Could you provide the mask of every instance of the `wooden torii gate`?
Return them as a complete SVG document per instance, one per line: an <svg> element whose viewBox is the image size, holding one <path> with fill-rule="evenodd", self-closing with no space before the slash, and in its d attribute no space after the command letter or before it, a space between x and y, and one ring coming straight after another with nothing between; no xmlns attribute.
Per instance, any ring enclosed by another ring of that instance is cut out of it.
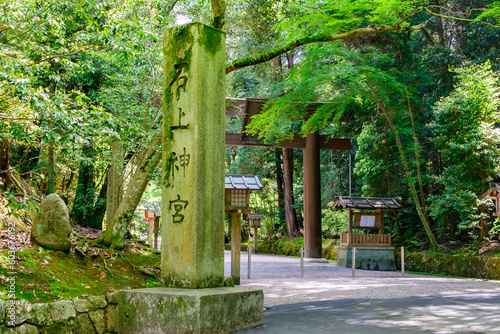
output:
<svg viewBox="0 0 500 334"><path fill-rule="evenodd" d="M263 105L268 101L267 99L249 98L244 99L226 98L226 116L232 117L236 116L245 118L242 129L242 134L236 134L226 133L226 146L247 146L275 148L296 148L303 149L304 187L304 201L305 257L311 259L322 258L321 215L321 195L320 172L320 149L346 151L351 149L350 139L339 139L321 135L317 132L310 133L304 138L297 136L290 140L283 141L275 144L270 144L258 138L247 135L244 131L251 121L251 117L260 113ZM311 104L307 106L306 111L312 114L321 104Z"/></svg>

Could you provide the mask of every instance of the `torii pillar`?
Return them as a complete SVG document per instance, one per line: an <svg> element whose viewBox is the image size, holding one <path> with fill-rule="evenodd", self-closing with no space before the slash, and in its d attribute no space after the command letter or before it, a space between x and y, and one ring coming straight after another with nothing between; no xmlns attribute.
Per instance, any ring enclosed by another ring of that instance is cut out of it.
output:
<svg viewBox="0 0 500 334"><path fill-rule="evenodd" d="M305 258L316 259L322 258L321 214L321 194L320 171L320 137L318 132L308 133L306 140L306 144L303 153L304 183L304 219L306 223L304 225L304 236Z"/></svg>

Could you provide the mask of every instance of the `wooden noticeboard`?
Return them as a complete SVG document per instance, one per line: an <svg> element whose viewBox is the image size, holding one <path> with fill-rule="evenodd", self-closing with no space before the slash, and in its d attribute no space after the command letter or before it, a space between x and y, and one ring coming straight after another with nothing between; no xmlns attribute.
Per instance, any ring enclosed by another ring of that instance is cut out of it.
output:
<svg viewBox="0 0 500 334"><path fill-rule="evenodd" d="M353 227L356 228L379 229L381 228L382 218L382 213L365 213L355 212L354 215Z"/></svg>

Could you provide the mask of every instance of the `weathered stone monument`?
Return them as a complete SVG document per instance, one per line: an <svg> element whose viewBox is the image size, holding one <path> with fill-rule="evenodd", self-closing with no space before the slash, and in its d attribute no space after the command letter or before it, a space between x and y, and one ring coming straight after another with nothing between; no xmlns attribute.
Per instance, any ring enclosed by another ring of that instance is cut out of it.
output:
<svg viewBox="0 0 500 334"><path fill-rule="evenodd" d="M252 290L228 287L233 282L224 278L224 175L225 101L225 33L199 22L174 28L167 28L164 32L164 46L165 78L163 128L162 244L161 275L167 288L146 289L122 291L119 297L119 316L118 333L227 333L257 326L263 323L263 294L261 290Z"/></svg>
<svg viewBox="0 0 500 334"><path fill-rule="evenodd" d="M69 214L67 206L61 198L56 194L51 194L42 201L40 207L40 211L35 218L31 230L31 242L46 249L64 251L71 249L71 243L69 237L72 230L69 221Z"/></svg>
<svg viewBox="0 0 500 334"><path fill-rule="evenodd" d="M164 69L167 80L164 95L164 114L162 170L163 174L162 211L163 223L162 234L167 242L162 242L162 255L161 270L164 281L168 286L194 288L219 287L224 285L223 258L224 185L225 91L225 34L213 28L199 24L164 30Z"/></svg>

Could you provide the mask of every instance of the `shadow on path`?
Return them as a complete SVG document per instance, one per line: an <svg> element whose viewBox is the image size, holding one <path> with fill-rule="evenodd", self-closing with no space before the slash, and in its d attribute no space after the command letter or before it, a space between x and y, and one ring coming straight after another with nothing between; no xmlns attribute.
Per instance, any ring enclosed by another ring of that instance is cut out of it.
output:
<svg viewBox="0 0 500 334"><path fill-rule="evenodd" d="M274 306L264 312L264 326L237 333L290 333L348 333L352 334L363 333L500 333L500 293L476 293L470 294L427 296L385 299L344 299Z"/></svg>

